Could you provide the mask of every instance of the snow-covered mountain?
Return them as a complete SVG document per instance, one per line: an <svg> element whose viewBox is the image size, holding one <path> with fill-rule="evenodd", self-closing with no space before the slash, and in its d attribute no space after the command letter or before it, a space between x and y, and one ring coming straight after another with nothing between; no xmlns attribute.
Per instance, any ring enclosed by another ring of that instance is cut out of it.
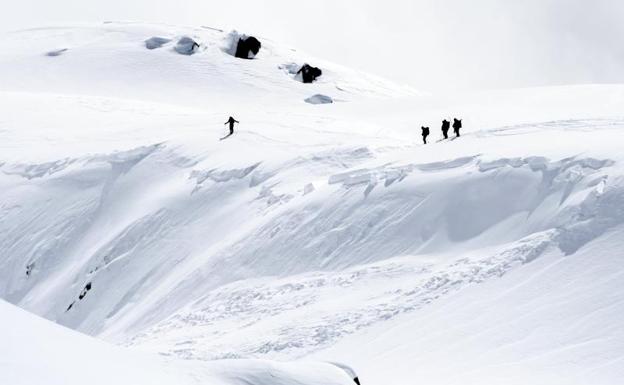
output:
<svg viewBox="0 0 624 385"><path fill-rule="evenodd" d="M316 359L353 364L364 383L499 384L614 384L623 377L624 343L624 293L622 253L624 210L624 112L624 85L591 85L449 95L428 95L308 56L258 36L263 46L255 60L236 59L227 52L231 34L213 29L109 22L98 26L36 29L5 34L0 41L0 298L73 329L114 342L174 357L207 360L222 358ZM440 121L463 117L462 136L454 140L438 141ZM302 84L292 71L305 62L320 67L324 73L315 84ZM175 45L185 35L199 44L192 55L179 54ZM230 114L242 122L233 136L222 141ZM303 100L320 93L335 102L316 106ZM424 146L419 135L422 124L432 127L430 143ZM156 36L169 42L150 50L145 42Z"/></svg>
<svg viewBox="0 0 624 385"><path fill-rule="evenodd" d="M230 385L256 384L260 385L317 384L347 385L353 383L344 369L328 363L301 362L297 363L280 363L263 360L226 360L207 362L194 362L168 359L154 355L142 354L113 346L54 324L0 300L0 312L2 319L0 334L2 345L0 352L0 383L15 385L45 384L50 385L78 385L86 383L97 385L131 385L144 383L170 385L176 384L195 385L208 383Z"/></svg>

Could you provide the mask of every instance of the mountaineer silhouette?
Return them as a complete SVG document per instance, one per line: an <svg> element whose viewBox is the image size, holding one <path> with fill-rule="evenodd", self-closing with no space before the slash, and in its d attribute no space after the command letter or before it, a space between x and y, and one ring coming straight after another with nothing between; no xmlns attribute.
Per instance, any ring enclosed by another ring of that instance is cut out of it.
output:
<svg viewBox="0 0 624 385"><path fill-rule="evenodd" d="M455 118L454 120L453 127L456 137L460 137L460 129L462 128L462 124L461 119L457 119Z"/></svg>
<svg viewBox="0 0 624 385"><path fill-rule="evenodd" d="M427 140L426 139L430 132L430 131L429 127L422 126L421 128L422 130L422 135L424 144L427 144Z"/></svg>
<svg viewBox="0 0 624 385"><path fill-rule="evenodd" d="M448 120L444 119L442 123L442 127L441 128L444 138L444 139L448 139L448 132L450 128L450 123Z"/></svg>
<svg viewBox="0 0 624 385"><path fill-rule="evenodd" d="M236 120L231 116L229 118L224 124L225 125L229 124L229 128L230 132L226 137L222 138L223 139L228 137L229 136L233 135L234 131L234 124L236 123L240 123L240 122Z"/></svg>

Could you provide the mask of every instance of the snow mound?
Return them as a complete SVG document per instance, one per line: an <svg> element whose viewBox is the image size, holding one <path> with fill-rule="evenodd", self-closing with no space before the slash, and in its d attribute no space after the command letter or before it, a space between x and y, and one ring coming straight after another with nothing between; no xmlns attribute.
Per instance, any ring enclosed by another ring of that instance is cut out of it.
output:
<svg viewBox="0 0 624 385"><path fill-rule="evenodd" d="M317 94L305 99L305 102L312 104L329 104L333 103L333 99L331 97L324 95L320 94Z"/></svg>
<svg viewBox="0 0 624 385"><path fill-rule="evenodd" d="M184 36L178 40L174 48L177 53L184 55L191 55L195 53L197 48L199 48L199 44L194 40L190 37Z"/></svg>
<svg viewBox="0 0 624 385"><path fill-rule="evenodd" d="M160 37L152 37L146 40L145 39L145 44L146 48L150 50L159 48L168 43L171 42L172 39Z"/></svg>

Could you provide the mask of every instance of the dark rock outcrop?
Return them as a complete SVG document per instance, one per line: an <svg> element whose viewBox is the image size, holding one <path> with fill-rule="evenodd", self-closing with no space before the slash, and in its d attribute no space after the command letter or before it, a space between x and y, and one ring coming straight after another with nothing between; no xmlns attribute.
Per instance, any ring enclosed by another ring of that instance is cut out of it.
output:
<svg viewBox="0 0 624 385"><path fill-rule="evenodd" d="M248 36L242 35L238 40L236 49L235 53L235 57L246 59L253 59L259 52L261 48L261 42L256 38L252 36Z"/></svg>
<svg viewBox="0 0 624 385"><path fill-rule="evenodd" d="M301 74L302 82L305 83L311 83L315 81L316 79L322 75L322 70L316 67L310 66L310 65L306 63L301 68L297 73L297 75Z"/></svg>

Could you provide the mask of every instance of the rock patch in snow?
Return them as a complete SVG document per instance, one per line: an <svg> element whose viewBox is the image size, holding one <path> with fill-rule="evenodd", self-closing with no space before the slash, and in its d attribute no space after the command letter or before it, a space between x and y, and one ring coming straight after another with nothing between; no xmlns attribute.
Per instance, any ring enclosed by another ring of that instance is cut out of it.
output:
<svg viewBox="0 0 624 385"><path fill-rule="evenodd" d="M331 97L324 95L320 94L316 94L304 100L308 103L311 104L329 104L333 103L333 99Z"/></svg>
<svg viewBox="0 0 624 385"><path fill-rule="evenodd" d="M200 45L190 37L185 36L179 39L174 49L180 54L186 55L190 55L194 54L196 50Z"/></svg>
<svg viewBox="0 0 624 385"><path fill-rule="evenodd" d="M152 37L146 40L145 39L145 44L146 48L151 50L154 49L160 48L164 45L172 41L171 40L171 39L160 37Z"/></svg>
<svg viewBox="0 0 624 385"><path fill-rule="evenodd" d="M311 83L315 81L319 77L322 75L322 71L319 67L314 67L306 63L298 70L297 74L296 79L305 83Z"/></svg>
<svg viewBox="0 0 624 385"><path fill-rule="evenodd" d="M248 36L244 34L240 34L235 31L233 31L228 34L224 51L229 54L238 58L249 59L254 59L261 49L261 42L256 38L252 36Z"/></svg>
<svg viewBox="0 0 624 385"><path fill-rule="evenodd" d="M278 68L290 75L293 75L295 80L305 83L313 83L316 79L322 75L322 71L319 67L314 67L306 63L304 65L300 65L296 63L293 62L280 65Z"/></svg>

